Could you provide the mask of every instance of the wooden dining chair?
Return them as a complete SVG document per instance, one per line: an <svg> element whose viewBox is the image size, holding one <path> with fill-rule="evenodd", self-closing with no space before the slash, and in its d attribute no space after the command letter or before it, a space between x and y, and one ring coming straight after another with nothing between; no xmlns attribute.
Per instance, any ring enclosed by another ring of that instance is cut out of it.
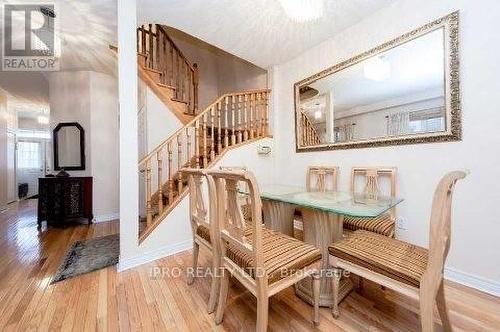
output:
<svg viewBox="0 0 500 332"><path fill-rule="evenodd" d="M213 221L215 217L216 209L216 200L210 200L207 211L207 202L204 196L203 185L203 179L207 177L204 169L182 168L183 177L187 178L189 189L189 207L190 221L193 238L193 261L192 263L193 273L188 275L188 284L191 285L194 281L194 275L197 269L200 245L205 248L212 254L212 271L217 271L220 265L220 256L217 249L218 241L214 241L215 235L215 227ZM212 275L210 295L207 307L209 313L214 312L218 296L220 280Z"/></svg>
<svg viewBox="0 0 500 332"><path fill-rule="evenodd" d="M213 170L208 172L210 197L217 197L217 217L214 224L216 228L220 244L221 264L222 272L219 298L215 320L216 324L220 324L223 319L229 283L229 274L234 277L257 298L257 318L256 331L267 331L269 297L307 277L313 277L314 309L313 320L316 325L319 321L319 294L320 282L318 269L321 258L321 252L313 246L280 233L267 229L262 225L261 200L258 185L252 173L247 171L227 171ZM247 221L243 217L237 191L240 182L248 187L251 209L251 218Z"/></svg>
<svg viewBox="0 0 500 332"><path fill-rule="evenodd" d="M243 215L245 219L249 219L251 215L251 212L250 199L248 195L241 195L241 200L245 202L241 205ZM243 166L220 166L219 169L223 171L247 171L247 168ZM243 186L239 188L244 191L248 191L247 187L243 185Z"/></svg>
<svg viewBox="0 0 500 332"><path fill-rule="evenodd" d="M396 197L396 168L392 167L353 167L351 174L351 193L357 192L357 180L364 177L363 192L368 198L376 199L382 195L380 187L380 178L384 177L388 178L390 186L390 192L384 196ZM376 217L360 217L344 216L344 233L347 235L356 230L364 230L391 237L395 237L395 227L396 209L392 208L391 210Z"/></svg>
<svg viewBox="0 0 500 332"><path fill-rule="evenodd" d="M336 191L337 189L337 181L339 170L339 168L335 166L309 166L307 172L306 183L306 187L307 191L315 192Z"/></svg>
<svg viewBox="0 0 500 332"><path fill-rule="evenodd" d="M307 170L306 179L306 190L312 192L316 192L337 191L337 181L339 172L339 168L335 166L309 166ZM294 237L300 240L303 240L303 227L302 214L300 210L296 210L294 221Z"/></svg>
<svg viewBox="0 0 500 332"><path fill-rule="evenodd" d="M451 211L454 186L458 180L465 177L467 173L460 171L447 173L440 181L434 194L430 220L429 249L424 248L374 233L365 231L356 231L349 237L333 244L329 248L331 265L336 269L343 269L387 287L419 301L421 329L425 332L434 331L434 306L436 302L443 326L446 331L452 331L445 300L443 277L444 266L450 245L451 227ZM334 296L332 313L335 318L339 317L338 300L340 274L337 270L332 282Z"/></svg>

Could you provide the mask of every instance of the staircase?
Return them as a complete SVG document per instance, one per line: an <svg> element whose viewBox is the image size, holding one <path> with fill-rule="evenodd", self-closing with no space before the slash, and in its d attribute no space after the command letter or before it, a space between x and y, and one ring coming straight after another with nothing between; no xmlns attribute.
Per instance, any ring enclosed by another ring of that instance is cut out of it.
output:
<svg viewBox="0 0 500 332"><path fill-rule="evenodd" d="M187 182L180 171L183 167L210 168L229 150L269 136L269 123L268 102L270 91L266 89L225 94L220 97L203 111L198 111L198 66L189 62L167 34L163 26L150 24L146 29L143 25L137 29L139 73L141 77L160 98L178 117L184 125L160 144L139 162L140 179L143 184L143 196L145 207L145 216L139 220L139 240L140 244L154 230L188 193Z"/></svg>
<svg viewBox="0 0 500 332"><path fill-rule="evenodd" d="M160 97L166 97L161 99L168 104L173 111L177 111L181 113L181 121L186 121L182 114L189 115L195 115L198 111L198 95L199 75L197 63L191 64L190 62L167 34L166 29L161 25L148 24L147 28L143 25L137 29L137 45L139 69L142 79L149 83L154 83L152 87L156 94L161 93Z"/></svg>

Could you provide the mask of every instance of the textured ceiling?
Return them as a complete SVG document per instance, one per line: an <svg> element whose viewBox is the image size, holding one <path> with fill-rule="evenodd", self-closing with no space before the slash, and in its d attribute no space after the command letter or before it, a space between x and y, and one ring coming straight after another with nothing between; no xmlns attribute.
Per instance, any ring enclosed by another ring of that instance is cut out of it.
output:
<svg viewBox="0 0 500 332"><path fill-rule="evenodd" d="M115 56L109 49L109 44L116 44L117 36L117 9L116 0L81 0L77 1L59 0L53 0L46 3L54 3L57 23L59 24L61 51L60 66L62 71L90 70L112 74L116 71L116 60ZM4 0L5 3L17 4L24 3L30 4L35 3L31 0ZM1 15L0 21L3 21L3 15Z"/></svg>
<svg viewBox="0 0 500 332"><path fill-rule="evenodd" d="M285 14L278 0L171 0L167 1L153 0L138 0L138 20L142 23L159 23L171 26L194 36L255 64L264 68L290 60L313 46L318 44L359 21L385 6L391 4L395 0L324 0L325 4L324 16L317 21L306 23L297 23L289 19Z"/></svg>

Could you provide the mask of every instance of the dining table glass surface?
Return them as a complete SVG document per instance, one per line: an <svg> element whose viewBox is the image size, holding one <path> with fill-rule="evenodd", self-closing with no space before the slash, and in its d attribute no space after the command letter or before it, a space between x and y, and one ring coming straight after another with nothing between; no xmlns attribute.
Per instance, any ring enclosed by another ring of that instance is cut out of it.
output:
<svg viewBox="0 0 500 332"><path fill-rule="evenodd" d="M286 185L274 185L263 185L260 189L260 195L263 200L271 200L278 201L309 208L322 210L328 212L344 215L358 217L376 217L389 210L404 200L400 198L378 195L376 197L362 193L355 193L340 191L333 191L321 192L307 191L305 187Z"/></svg>

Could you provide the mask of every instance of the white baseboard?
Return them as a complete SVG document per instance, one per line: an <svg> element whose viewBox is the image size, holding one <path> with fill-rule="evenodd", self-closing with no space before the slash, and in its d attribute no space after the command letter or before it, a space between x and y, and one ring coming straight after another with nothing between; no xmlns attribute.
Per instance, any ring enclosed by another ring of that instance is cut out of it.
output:
<svg viewBox="0 0 500 332"><path fill-rule="evenodd" d="M184 241L170 245L164 246L155 250L141 254L141 255L126 259L122 260L120 257L117 270L120 272L141 265L148 263L167 256L170 256L183 251L192 249L192 238Z"/></svg>
<svg viewBox="0 0 500 332"><path fill-rule="evenodd" d="M94 216L93 222L96 223L106 222L109 221L118 220L119 218L119 213L108 213L110 214L105 214Z"/></svg>
<svg viewBox="0 0 500 332"><path fill-rule="evenodd" d="M445 268L445 279L479 290L492 295L500 297L500 281L496 281L476 276L460 271L450 268Z"/></svg>

